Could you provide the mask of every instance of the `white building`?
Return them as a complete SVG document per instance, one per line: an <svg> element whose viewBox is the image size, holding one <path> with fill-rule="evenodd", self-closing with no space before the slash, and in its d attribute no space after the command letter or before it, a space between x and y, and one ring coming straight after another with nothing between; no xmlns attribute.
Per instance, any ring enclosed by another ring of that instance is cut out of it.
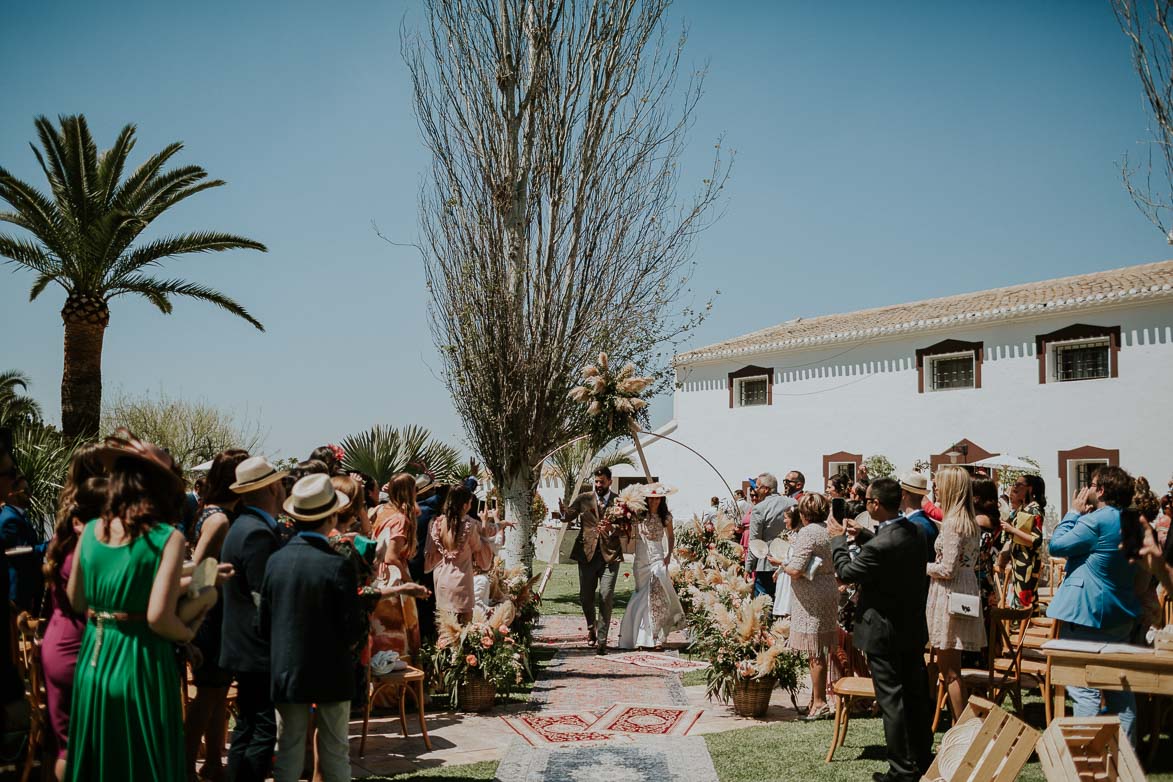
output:
<svg viewBox="0 0 1173 782"><path fill-rule="evenodd" d="M703 452L734 489L764 470L780 477L793 468L805 473L808 489L822 491L827 475L840 470L852 474L867 456L884 455L902 472L922 461L933 464L966 463L997 454L1031 458L1040 464L1050 504L1060 514L1095 464L1118 464L1162 489L1173 468L1173 292L1173 260L1102 272L849 313L795 320L676 356L674 419L658 431ZM701 459L673 443L646 438L646 451L654 474L682 489L671 501L676 514L702 511L711 496L728 496L723 483Z"/></svg>

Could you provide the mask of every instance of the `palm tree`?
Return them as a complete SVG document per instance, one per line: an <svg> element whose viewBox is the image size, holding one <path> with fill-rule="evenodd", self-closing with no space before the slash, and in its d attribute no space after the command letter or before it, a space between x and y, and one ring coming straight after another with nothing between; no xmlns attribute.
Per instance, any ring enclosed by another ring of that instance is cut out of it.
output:
<svg viewBox="0 0 1173 782"><path fill-rule="evenodd" d="M21 393L29 387L29 378L18 370L0 372L0 427L16 428L41 422L41 412L39 404L31 397Z"/></svg>
<svg viewBox="0 0 1173 782"><path fill-rule="evenodd" d="M573 500L578 487L592 475L594 471L603 467L611 468L622 465L634 466L632 459L617 447L603 453L597 453L587 437L557 451L547 459L548 468L563 482L563 500L567 505Z"/></svg>
<svg viewBox="0 0 1173 782"><path fill-rule="evenodd" d="M469 464L463 461L457 449L433 438L428 429L412 425L401 430L378 425L367 431L346 437L340 444L344 452L343 467L347 470L361 472L371 476L381 485L397 472L417 472L427 469L441 483L453 482L464 477Z"/></svg>
<svg viewBox="0 0 1173 782"><path fill-rule="evenodd" d="M104 332L110 320L109 302L118 295L141 295L166 314L172 313L172 296L184 296L207 301L237 315L263 331L263 326L234 300L209 287L179 279L152 276L152 271L165 259L189 253L240 249L267 250L260 242L223 232L203 231L166 236L132 246L149 224L166 210L198 192L223 185L222 180L208 180L204 169L191 165L164 170L164 165L183 148L181 143L170 144L123 179L127 159L135 144L135 125L124 126L111 148L99 154L83 115L61 117L59 130L43 115L35 120L42 149L30 145L51 187L51 198L0 167L0 195L15 211L0 213L0 219L31 232L33 241L0 233L0 258L36 273L29 297L34 301L50 283L58 283L68 294L61 312L64 323L64 363L61 399L63 432L67 437L94 436L98 430L101 405L101 360Z"/></svg>

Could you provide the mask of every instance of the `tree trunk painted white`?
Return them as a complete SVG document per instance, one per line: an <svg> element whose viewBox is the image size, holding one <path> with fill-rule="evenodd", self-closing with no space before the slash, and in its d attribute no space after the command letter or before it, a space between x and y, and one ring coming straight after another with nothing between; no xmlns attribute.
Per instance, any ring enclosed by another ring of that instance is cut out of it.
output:
<svg viewBox="0 0 1173 782"><path fill-rule="evenodd" d="M506 530L505 543L500 552L507 568L523 564L528 574L532 574L534 521L532 517L532 504L535 487L532 475L517 474L510 477L502 487L501 492L505 507L505 518L515 523L516 527Z"/></svg>

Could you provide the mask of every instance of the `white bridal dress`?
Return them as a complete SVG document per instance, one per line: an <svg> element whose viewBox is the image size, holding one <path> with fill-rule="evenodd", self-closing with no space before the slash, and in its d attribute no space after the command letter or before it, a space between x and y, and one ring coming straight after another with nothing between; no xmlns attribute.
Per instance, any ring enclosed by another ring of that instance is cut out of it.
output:
<svg viewBox="0 0 1173 782"><path fill-rule="evenodd" d="M636 587L623 616L618 643L619 648L627 649L661 646L669 634L683 625L684 612L663 561L666 553L665 522L660 516L647 515L634 525L635 547L633 571ZM668 516L666 523L671 525L672 519Z"/></svg>

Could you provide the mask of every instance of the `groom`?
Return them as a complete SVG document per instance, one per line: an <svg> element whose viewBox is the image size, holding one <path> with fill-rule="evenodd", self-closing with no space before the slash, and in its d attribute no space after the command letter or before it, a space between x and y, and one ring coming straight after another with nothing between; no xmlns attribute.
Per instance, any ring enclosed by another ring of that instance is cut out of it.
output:
<svg viewBox="0 0 1173 782"><path fill-rule="evenodd" d="M614 527L608 534L600 535L598 527L606 509L618 496L611 491L612 477L609 467L601 467L594 472L594 491L587 491L576 497L568 508L560 499L559 504L563 521L581 520L581 528L571 552L571 558L578 563L581 604L588 628L588 644L596 646L598 655L605 655L616 581L623 556L619 532ZM599 623L596 625L596 598L599 603Z"/></svg>

